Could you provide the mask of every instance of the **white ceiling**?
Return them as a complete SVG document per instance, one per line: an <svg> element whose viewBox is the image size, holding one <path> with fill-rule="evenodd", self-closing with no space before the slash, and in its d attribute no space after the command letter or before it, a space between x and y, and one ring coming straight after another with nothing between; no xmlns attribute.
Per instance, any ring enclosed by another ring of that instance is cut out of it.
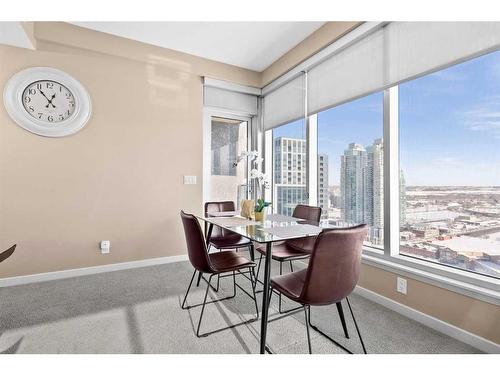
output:
<svg viewBox="0 0 500 375"><path fill-rule="evenodd" d="M72 22L76 25L155 45L246 68L260 72L325 23L323 22Z"/></svg>
<svg viewBox="0 0 500 375"><path fill-rule="evenodd" d="M0 22L0 44L4 44L18 47L23 48L34 49L34 47L27 35L26 31L21 24L21 22Z"/></svg>

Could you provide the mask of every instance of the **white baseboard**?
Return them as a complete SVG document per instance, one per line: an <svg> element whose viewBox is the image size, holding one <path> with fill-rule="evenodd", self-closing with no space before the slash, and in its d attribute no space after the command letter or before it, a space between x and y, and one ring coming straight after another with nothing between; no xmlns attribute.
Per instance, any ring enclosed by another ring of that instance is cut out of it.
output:
<svg viewBox="0 0 500 375"><path fill-rule="evenodd" d="M0 287L5 287L47 281L74 277L102 273L129 269L164 264L189 260L188 259L187 255L179 255L177 256L161 257L118 263L89 267L73 269L51 272L35 274L23 276L19 276L4 278L0 279Z"/></svg>
<svg viewBox="0 0 500 375"><path fill-rule="evenodd" d="M357 286L354 292L361 296L420 323L480 350L487 353L500 353L500 345L455 326L402 304L374 292L364 288Z"/></svg>

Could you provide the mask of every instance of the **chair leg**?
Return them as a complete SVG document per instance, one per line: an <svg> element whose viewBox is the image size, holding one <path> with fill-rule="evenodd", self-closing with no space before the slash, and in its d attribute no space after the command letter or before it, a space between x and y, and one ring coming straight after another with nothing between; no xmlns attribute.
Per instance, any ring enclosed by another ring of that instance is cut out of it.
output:
<svg viewBox="0 0 500 375"><path fill-rule="evenodd" d="M199 287L201 279L203 275L202 271L201 273L200 271L199 273L196 286Z"/></svg>
<svg viewBox="0 0 500 375"><path fill-rule="evenodd" d="M257 271L255 278L255 284L257 284L259 274L261 265L261 263L263 255L261 253L258 264Z"/></svg>
<svg viewBox="0 0 500 375"><path fill-rule="evenodd" d="M292 260L289 261L290 267L291 272L294 272L293 267Z"/></svg>
<svg viewBox="0 0 500 375"><path fill-rule="evenodd" d="M282 295L283 294L279 293L279 312L280 314L283 313L282 310ZM280 264L279 271L280 277L283 273L283 262L280 261Z"/></svg>
<svg viewBox="0 0 500 375"><path fill-rule="evenodd" d="M346 300L352 317L354 322L355 326L357 332L364 352L364 354L367 354L367 352L358 326L355 318L348 298L346 296Z"/></svg>
<svg viewBox="0 0 500 375"><path fill-rule="evenodd" d="M259 313L255 290L256 286L256 282L255 281L254 283L255 273L254 267L249 267L250 278L251 282L252 289L254 302L256 310L256 317L258 320L259 316Z"/></svg>
<svg viewBox="0 0 500 375"><path fill-rule="evenodd" d="M349 336L346 323L345 318L343 311L343 308L341 302L337 302L336 305L341 322L344 332L346 338L349 338Z"/></svg>
<svg viewBox="0 0 500 375"><path fill-rule="evenodd" d="M326 338L339 347L345 351L350 354L354 354L354 353L341 344L336 341L311 323L311 314L309 310L309 324L311 328L312 328ZM347 302L352 316L353 318L356 329L361 342L362 347L365 354L367 354L365 346L361 336L355 319L348 299L346 298Z"/></svg>
<svg viewBox="0 0 500 375"><path fill-rule="evenodd" d="M192 276L187 290L182 304L181 307L183 309L187 309L184 307L187 299L188 294L192 285L194 278L196 274L197 270L195 269ZM200 279L202 274L200 271Z"/></svg>
<svg viewBox="0 0 500 375"><path fill-rule="evenodd" d="M304 308L305 316L305 322L307 334L308 346L309 354L312 354L311 341L310 336L309 323L310 319L308 316L308 315L310 316L310 306L308 306L304 305L303 308Z"/></svg>
<svg viewBox="0 0 500 375"><path fill-rule="evenodd" d="M200 272L197 280L196 286L199 287L201 280L202 276L203 276L202 272ZM211 249L211 244L209 243L207 247L207 253L209 253ZM206 222L205 223L206 225Z"/></svg>
<svg viewBox="0 0 500 375"><path fill-rule="evenodd" d="M194 305L189 308L196 307L201 305L202 307L199 320L198 325L196 332L197 337L206 337L212 334L236 327L241 325L250 323L255 322L258 318L258 307L255 292L253 293L253 297L239 285L236 282L236 271L233 271L233 295L228 297L222 298L208 302L207 301L208 292L211 286L211 282L212 278L215 274L210 275L209 280L203 278L207 285L204 299L202 304ZM221 301L233 298L236 296L236 287L239 287L246 294L253 299L256 307L257 316L248 320L242 321L238 323L208 332L201 334L200 333L201 324L204 312L205 306L210 303L221 302ZM251 278L252 276L252 272L250 272Z"/></svg>
<svg viewBox="0 0 500 375"><path fill-rule="evenodd" d="M201 312L196 333L197 337L206 336L207 336L206 334L200 336L199 332L200 330L202 319L205 307L209 289L210 287L210 283L213 276L214 275L210 275L207 285Z"/></svg>

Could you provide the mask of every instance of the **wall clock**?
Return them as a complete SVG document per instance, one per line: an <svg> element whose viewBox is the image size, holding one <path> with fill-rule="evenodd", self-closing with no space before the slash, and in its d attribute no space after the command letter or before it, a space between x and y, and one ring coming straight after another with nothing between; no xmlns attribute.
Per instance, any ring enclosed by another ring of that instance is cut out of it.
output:
<svg viewBox="0 0 500 375"><path fill-rule="evenodd" d="M45 67L35 67L21 71L10 78L4 89L4 104L9 115L18 125L31 132L40 135L50 137L61 137L71 135L82 129L90 118L91 110L91 104L90 97L81 83L67 73L56 69Z"/></svg>

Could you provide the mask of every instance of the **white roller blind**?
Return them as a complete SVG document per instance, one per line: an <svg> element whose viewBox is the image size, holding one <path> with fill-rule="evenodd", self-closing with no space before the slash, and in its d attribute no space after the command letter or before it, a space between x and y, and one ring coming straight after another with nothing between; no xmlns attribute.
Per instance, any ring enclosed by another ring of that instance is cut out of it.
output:
<svg viewBox="0 0 500 375"><path fill-rule="evenodd" d="M358 41L309 70L308 75L308 113L313 114L323 110L416 77L465 60L496 49L500 48L500 22L393 22Z"/></svg>
<svg viewBox="0 0 500 375"><path fill-rule="evenodd" d="M263 115L264 129L268 130L273 128L298 119L305 116L305 79L304 74L301 74L284 85L273 91L265 96L263 102Z"/></svg>
<svg viewBox="0 0 500 375"><path fill-rule="evenodd" d="M215 87L204 86L204 106L215 107L235 111L242 112L249 115L257 115L258 111L257 102L257 96L249 94L237 92Z"/></svg>
<svg viewBox="0 0 500 375"><path fill-rule="evenodd" d="M351 99L377 89L384 85L383 46L383 30L379 30L338 53L310 70L308 74L308 113L313 114Z"/></svg>
<svg viewBox="0 0 500 375"><path fill-rule="evenodd" d="M384 29L386 37L386 42L388 65L388 83L396 83L437 69L455 63L465 60L500 47L500 22L395 22L387 25Z"/></svg>

